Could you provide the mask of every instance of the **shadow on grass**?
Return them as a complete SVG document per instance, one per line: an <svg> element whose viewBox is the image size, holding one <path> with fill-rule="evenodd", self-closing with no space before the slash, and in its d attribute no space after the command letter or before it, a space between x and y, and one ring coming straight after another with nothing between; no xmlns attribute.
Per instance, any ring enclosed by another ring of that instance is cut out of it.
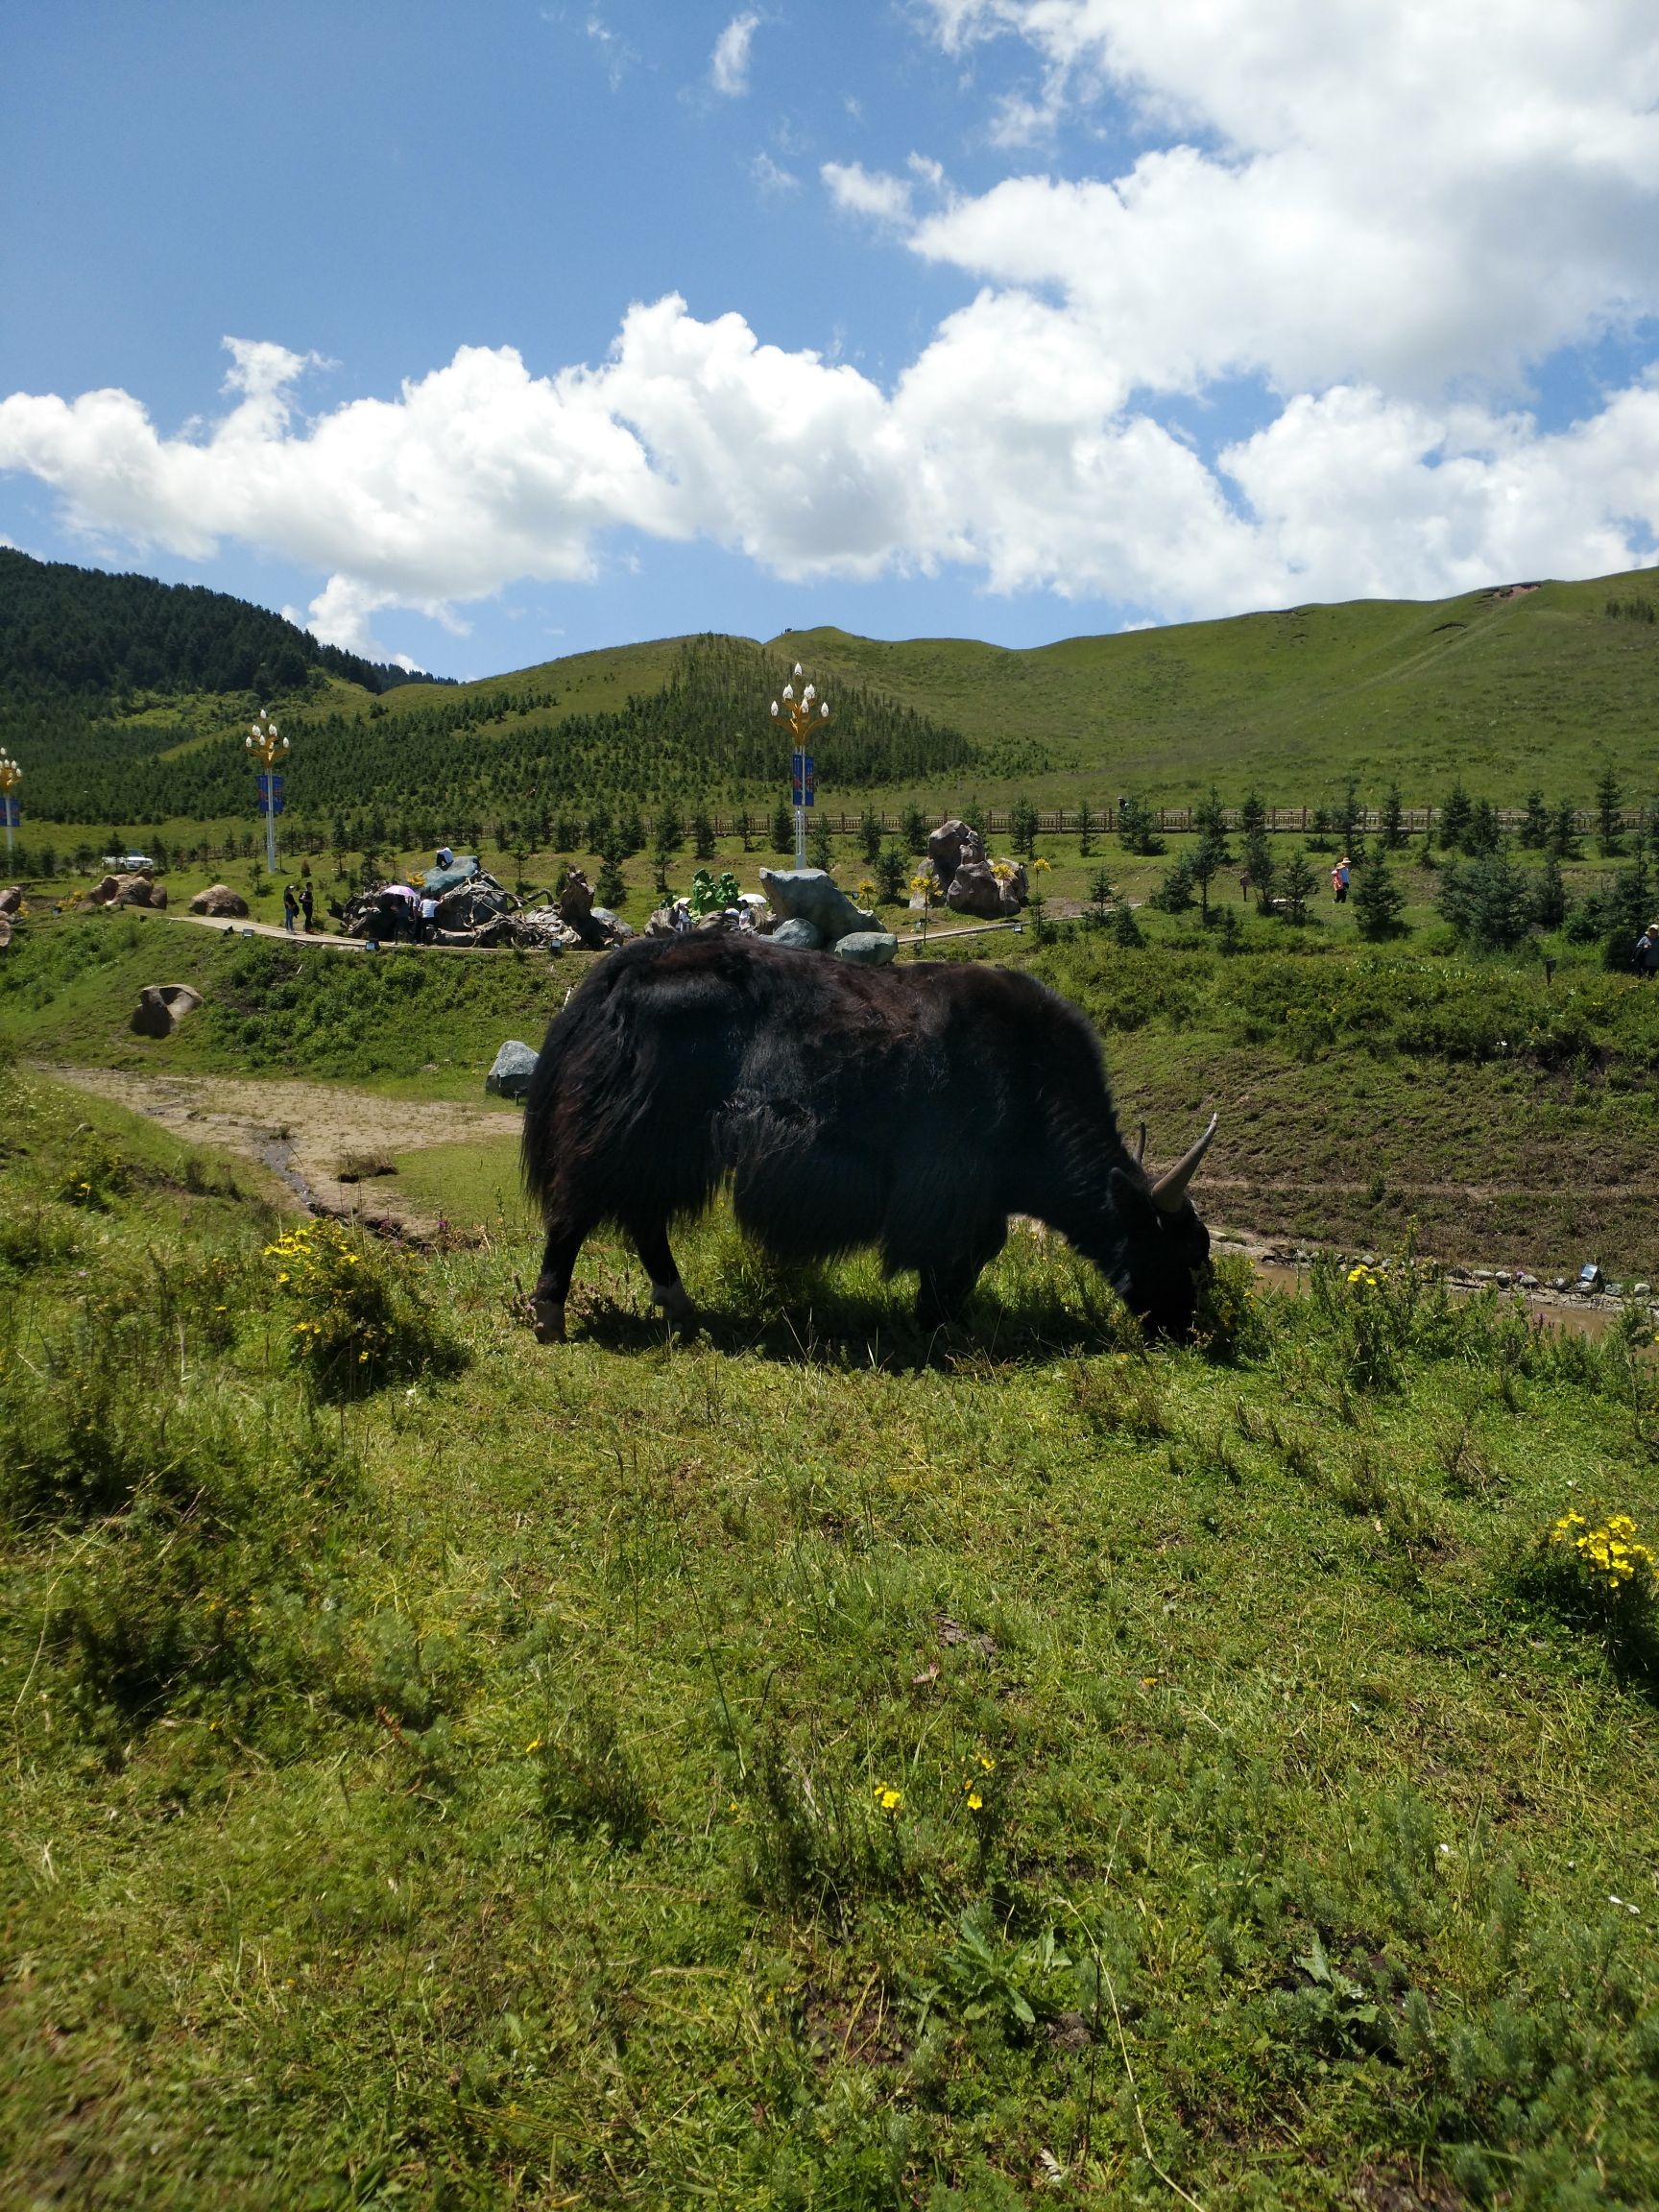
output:
<svg viewBox="0 0 1659 2212"><path fill-rule="evenodd" d="M1139 1323L1097 1273L1061 1243L1020 1234L983 1277L959 1324L928 1328L917 1320L912 1278L887 1279L871 1253L815 1266L775 1262L717 1219L686 1239L687 1280L699 1310L694 1336L723 1354L760 1357L797 1365L889 1370L1000 1371L1084 1353L1142 1351L1145 1343ZM574 1335L618 1353L637 1353L666 1346L673 1338L667 1322L628 1296L615 1269L605 1268L606 1282L572 1293Z"/></svg>

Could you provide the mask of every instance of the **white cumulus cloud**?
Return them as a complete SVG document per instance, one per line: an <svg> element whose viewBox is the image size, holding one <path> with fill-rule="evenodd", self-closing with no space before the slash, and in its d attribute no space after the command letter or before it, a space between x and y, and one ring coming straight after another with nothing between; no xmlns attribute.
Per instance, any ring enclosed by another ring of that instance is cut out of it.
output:
<svg viewBox="0 0 1659 2212"><path fill-rule="evenodd" d="M1632 368L1572 423L1542 426L1527 380L1555 349L1659 318L1659 17L1633 0L929 0L937 36L966 56L992 36L1024 40L1032 76L1017 99L1048 117L1104 98L1129 105L1137 137L1111 176L1014 173L967 194L919 153L890 171L832 160L820 173L833 206L880 227L880 243L961 275L966 296L889 383L808 350L780 349L735 313L697 318L676 295L631 306L605 359L535 371L512 348L465 347L390 394L306 412L313 358L265 341L234 341L222 411L171 431L121 389L0 398L0 465L55 488L69 524L94 538L202 559L235 538L307 566L323 581L309 616L321 634L365 648L386 610L414 607L442 619L519 579L580 582L635 538L717 542L779 576L902 574L957 565L996 591L1039 590L1161 619L1312 597L1437 593L1509 575L1592 574L1649 561L1659 541L1659 377ZM1202 445L1188 428L1239 378L1258 402L1255 430ZM711 70L741 90L757 14L729 22ZM789 175L765 159L751 171L761 190L788 192Z"/></svg>
<svg viewBox="0 0 1659 2212"><path fill-rule="evenodd" d="M710 60L710 81L715 92L727 97L740 97L748 93L752 43L760 19L757 12L742 12L731 19L719 34Z"/></svg>

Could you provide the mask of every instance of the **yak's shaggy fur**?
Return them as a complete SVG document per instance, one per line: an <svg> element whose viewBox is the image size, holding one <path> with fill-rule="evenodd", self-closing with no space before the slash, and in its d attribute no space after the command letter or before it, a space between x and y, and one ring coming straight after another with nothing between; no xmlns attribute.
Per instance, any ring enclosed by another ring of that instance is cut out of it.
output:
<svg viewBox="0 0 1659 2212"><path fill-rule="evenodd" d="M607 1220L631 1234L651 1275L655 1300L680 1322L692 1312L667 1244L670 1221L699 1213L729 1177L737 1219L771 1254L822 1259L874 1243L890 1272L918 1269L924 1324L953 1318L1004 1241L1010 1214L1030 1214L1068 1237L1157 1333L1189 1334L1209 1237L1189 1201L1171 1214L1153 1205L1147 1176L1120 1141L1095 1035L1078 1011L1026 975L990 965L943 963L869 969L733 934L637 943L606 959L550 1025L526 1103L524 1175L547 1220L547 1250L531 1306L540 1335L561 1339L569 1280L583 1239Z"/></svg>

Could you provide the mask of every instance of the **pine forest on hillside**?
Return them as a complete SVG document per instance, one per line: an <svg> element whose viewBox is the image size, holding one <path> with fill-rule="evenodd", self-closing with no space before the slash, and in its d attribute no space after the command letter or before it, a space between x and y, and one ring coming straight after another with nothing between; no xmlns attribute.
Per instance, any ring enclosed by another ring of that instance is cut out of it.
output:
<svg viewBox="0 0 1659 2212"><path fill-rule="evenodd" d="M620 708L557 719L558 694L541 687L444 690L392 717L376 700L355 714L335 709L307 720L287 770L289 807L300 816L319 817L364 803L475 813L538 805L630 805L713 792L740 799L777 786L781 743L767 708L788 679L788 665L745 641L710 637L685 642L668 683L655 693L630 695ZM241 732L197 739L189 728L96 722L65 704L34 724L31 811L63 822L208 820L248 811L249 777ZM851 787L952 777L965 770L1006 775L1042 762L1029 747L1005 747L998 756L865 685L840 686L817 753L821 780Z"/></svg>

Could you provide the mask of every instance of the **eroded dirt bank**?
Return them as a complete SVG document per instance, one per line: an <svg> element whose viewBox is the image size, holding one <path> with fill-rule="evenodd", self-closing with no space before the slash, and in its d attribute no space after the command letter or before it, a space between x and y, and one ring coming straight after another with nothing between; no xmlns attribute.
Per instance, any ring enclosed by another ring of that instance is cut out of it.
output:
<svg viewBox="0 0 1659 2212"><path fill-rule="evenodd" d="M297 1205L371 1212L414 1225L425 1225L426 1215L399 1193L396 1175L342 1183L339 1170L359 1157L470 1142L494 1147L517 1138L520 1115L509 1106L392 1098L333 1084L286 1080L269 1081L209 1076L142 1074L42 1064L40 1073L156 1118L190 1142L217 1145L262 1165L287 1189Z"/></svg>

